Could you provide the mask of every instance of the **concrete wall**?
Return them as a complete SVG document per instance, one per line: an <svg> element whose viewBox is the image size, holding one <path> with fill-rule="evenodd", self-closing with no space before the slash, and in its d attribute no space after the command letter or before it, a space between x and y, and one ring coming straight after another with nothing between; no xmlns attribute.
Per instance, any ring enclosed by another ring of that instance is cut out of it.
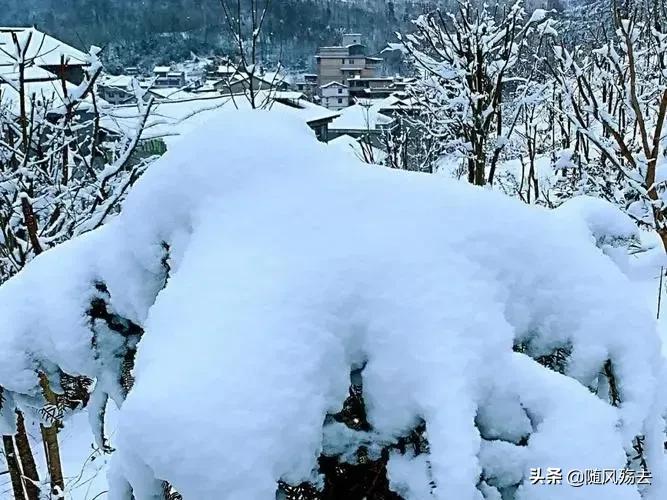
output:
<svg viewBox="0 0 667 500"><path fill-rule="evenodd" d="M336 81L340 83L346 83L342 80L345 80L343 73L341 70L343 58L320 58L318 64L318 82L320 86Z"/></svg>

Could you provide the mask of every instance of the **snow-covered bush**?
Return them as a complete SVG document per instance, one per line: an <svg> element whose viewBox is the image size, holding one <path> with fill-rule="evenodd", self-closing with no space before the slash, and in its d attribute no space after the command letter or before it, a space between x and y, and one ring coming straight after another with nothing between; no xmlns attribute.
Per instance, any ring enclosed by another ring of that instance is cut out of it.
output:
<svg viewBox="0 0 667 500"><path fill-rule="evenodd" d="M556 34L546 11L538 8L528 17L521 0L514 0L501 9L497 5L477 4L468 0L462 0L453 12L438 9L415 19L413 33L398 36L417 69L418 81L410 88L419 112L413 121L420 137L439 146L438 152L455 151L466 160L468 182L478 185L492 184L499 157L511 137L517 118L503 123L503 102L509 96L519 93L525 101L532 73L521 67L525 62L526 50L532 46L540 47L542 36ZM522 90L518 92L515 88L518 81L524 82ZM525 104L516 102L515 115Z"/></svg>
<svg viewBox="0 0 667 500"><path fill-rule="evenodd" d="M667 250L667 205L665 201L665 131L667 124L667 22L664 12L647 4L630 2L622 8L614 7L615 34L604 37L605 43L593 50L569 49L564 46L554 46L556 64L552 71L562 97L561 114L576 133L576 149L585 170L575 185L577 189L606 198L622 207L637 223L656 231Z"/></svg>
<svg viewBox="0 0 667 500"><path fill-rule="evenodd" d="M569 199L557 208L558 215L571 218L571 224L582 223L586 225L596 246L601 249L607 255L624 271L628 270L628 257L632 250L641 247L641 240L640 231L632 219L613 204L605 200L588 196L580 196Z"/></svg>
<svg viewBox="0 0 667 500"><path fill-rule="evenodd" d="M98 227L117 212L126 193L153 158L132 159L152 104L144 105L138 114L136 130L116 134L112 141L99 123L110 114L111 106L95 95L95 84L102 71L99 47L92 47L86 57L87 68L81 83L77 86L40 68L36 61L50 52L43 48L44 40L30 33L26 35L13 35L13 44L0 48L3 57L13 65L12 72L4 72L0 78L0 201L0 284L18 271L34 256L72 237ZM62 64L70 64L64 58Z"/></svg>
<svg viewBox="0 0 667 500"><path fill-rule="evenodd" d="M101 49L92 46L89 52L71 58L52 53L59 50L34 30L3 33L9 42L0 44L1 71L0 80L0 284L23 268L32 258L70 238L98 227L118 213L124 196L154 157L135 155L144 124L151 109L151 101L137 111L137 127L130 130L111 134L100 125L113 107L96 96L95 86L102 69L99 57ZM38 431L48 452L47 464L52 492L64 488L58 440L61 410L87 400L87 386L91 381L84 378L69 378L63 374L59 397L54 393L46 378L42 377L40 387L47 404L42 410L45 425ZM28 500L36 500L39 493L34 485L41 482L22 416L17 414L16 436L4 435L2 446L5 457L19 457L14 463L11 458L5 460L11 479L14 498L23 498L24 488ZM81 82L77 85L65 79L67 65L86 63ZM60 60L61 71L50 72L42 67L48 54Z"/></svg>
<svg viewBox="0 0 667 500"><path fill-rule="evenodd" d="M406 499L617 499L664 498L662 362L654 322L641 301L627 291L627 278L595 244L588 224L572 224L572 218L469 186L422 174L367 167L317 142L305 126L276 112L229 113L178 143L138 181L119 216L108 225L42 254L0 289L0 383L3 388L4 433L11 432L15 406L36 419L43 404L39 373L57 390L68 376L82 375L95 382L87 411L103 443L103 409L109 395L120 407L108 498L162 499L166 482L186 499L269 499L294 497L297 490L341 487L334 475L368 464L378 464L376 480ZM653 486L583 486L531 484L530 468L651 469ZM336 498L358 498L342 489Z"/></svg>

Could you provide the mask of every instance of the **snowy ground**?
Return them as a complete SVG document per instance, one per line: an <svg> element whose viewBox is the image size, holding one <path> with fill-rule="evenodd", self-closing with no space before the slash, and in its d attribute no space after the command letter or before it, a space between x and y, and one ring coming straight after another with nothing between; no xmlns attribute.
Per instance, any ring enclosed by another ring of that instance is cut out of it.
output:
<svg viewBox="0 0 667 500"><path fill-rule="evenodd" d="M667 258L661 242L655 233L642 231L642 246L648 249L629 258L627 274L630 279L630 285L638 296L644 297L647 305L657 319L658 329L662 342L662 351L667 359L667 277L663 277L661 290L660 274L667 272Z"/></svg>
<svg viewBox="0 0 667 500"><path fill-rule="evenodd" d="M96 446L86 411L73 415L59 434L61 457L66 483L66 498L70 500L89 500L105 498L108 490L108 484L107 475L110 456L100 453ZM47 477L45 466L44 451L38 423L34 420L27 422L27 430L41 479ZM13 499L9 475L1 475L0 486L0 499ZM109 429L115 429L115 412L112 403L109 407Z"/></svg>
<svg viewBox="0 0 667 500"><path fill-rule="evenodd" d="M63 466L67 476L67 498L74 500L92 500L98 498L105 498L105 494L108 490L107 471L110 457L100 452L95 443L86 411L73 417L60 434L60 438ZM115 417L114 406L112 403L109 407L109 428L112 439L114 437ZM39 449L39 444L35 443L34 449ZM40 477L45 477L44 471ZM45 463L41 459L39 463Z"/></svg>

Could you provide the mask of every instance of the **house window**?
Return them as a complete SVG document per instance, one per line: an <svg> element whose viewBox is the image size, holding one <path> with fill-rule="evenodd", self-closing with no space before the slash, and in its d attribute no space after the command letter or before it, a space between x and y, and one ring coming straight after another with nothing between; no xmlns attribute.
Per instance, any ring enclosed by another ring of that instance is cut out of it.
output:
<svg viewBox="0 0 667 500"><path fill-rule="evenodd" d="M354 65L354 59L349 59L348 63L351 65Z"/></svg>
<svg viewBox="0 0 667 500"><path fill-rule="evenodd" d="M338 104L342 104L343 101L342 98L338 98Z"/></svg>
<svg viewBox="0 0 667 500"><path fill-rule="evenodd" d="M338 88L337 91L338 89L338 94L342 94L342 88Z"/></svg>

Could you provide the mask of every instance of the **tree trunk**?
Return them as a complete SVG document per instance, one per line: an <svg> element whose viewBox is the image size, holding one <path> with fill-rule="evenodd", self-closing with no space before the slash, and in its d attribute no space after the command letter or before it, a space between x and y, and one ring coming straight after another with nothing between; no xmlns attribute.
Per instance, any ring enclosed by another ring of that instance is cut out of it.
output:
<svg viewBox="0 0 667 500"><path fill-rule="evenodd" d="M658 229L658 233L662 242L664 248L667 253L667 228L662 228L664 229Z"/></svg>
<svg viewBox="0 0 667 500"><path fill-rule="evenodd" d="M475 155L475 169L474 184L480 186L484 186L486 182L486 172L485 174L486 158L485 145L483 141L480 141L476 148Z"/></svg>
<svg viewBox="0 0 667 500"><path fill-rule="evenodd" d="M58 433L58 428L56 423L50 426L40 425L45 450L46 460L50 478L51 491L53 495L64 492L64 480L62 470L57 433Z"/></svg>
<svg viewBox="0 0 667 500"><path fill-rule="evenodd" d="M39 240L37 224L32 205L24 196L21 200L22 211L24 216L24 222L28 236L34 252L37 255L41 254L43 250Z"/></svg>
<svg viewBox="0 0 667 500"><path fill-rule="evenodd" d="M13 493L15 500L25 500L25 496L18 459L12 436L3 436L4 453L7 465L10 475Z"/></svg>
<svg viewBox="0 0 667 500"><path fill-rule="evenodd" d="M36 465L29 441L25 426L23 414L17 410L17 433L15 439L23 472L23 481L25 486L26 496L28 500L39 500L40 496L39 477Z"/></svg>
<svg viewBox="0 0 667 500"><path fill-rule="evenodd" d="M468 181L470 184L474 184L475 180L475 162L474 158L468 158L467 163L468 161L468 170L467 175Z"/></svg>
<svg viewBox="0 0 667 500"><path fill-rule="evenodd" d="M60 424L59 418L54 418L50 425L40 424L48 471L49 472L51 489L52 493L56 493L58 489L64 492L64 481L60 456L58 438L58 431ZM57 403L56 395L51 388L48 380L45 374L40 372L39 375L40 384L45 399L47 403L56 407Z"/></svg>

